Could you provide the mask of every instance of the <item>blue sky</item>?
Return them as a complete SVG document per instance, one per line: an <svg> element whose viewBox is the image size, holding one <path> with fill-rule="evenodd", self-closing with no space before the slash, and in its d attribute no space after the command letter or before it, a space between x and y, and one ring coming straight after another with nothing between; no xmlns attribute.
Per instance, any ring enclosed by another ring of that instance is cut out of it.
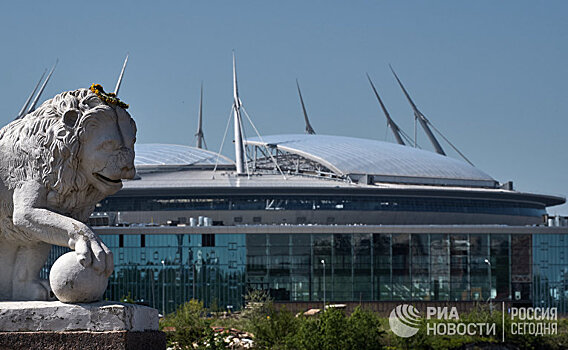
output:
<svg viewBox="0 0 568 350"><path fill-rule="evenodd" d="M413 133L413 115L387 66L391 62L422 112L480 168L501 182L513 180L517 190L568 196L568 98L568 3L564 1L295 1L119 1L68 1L48 2L12 1L0 3L0 39L3 53L0 57L0 123L4 125L13 119L44 69L59 59L59 66L45 92L44 99L63 91L100 83L111 91L127 51L131 57L119 96L131 106L130 111L139 125L138 142L194 144L200 82L204 82L204 130L209 149L218 151L232 102L231 51L236 50L241 99L262 134L303 132L303 121L294 81L298 77L315 132L393 141L364 74L370 73L393 118L409 135ZM551 213L568 215L568 206L549 208ZM418 143L430 150L425 135L419 131ZM232 156L229 144L222 153Z"/></svg>

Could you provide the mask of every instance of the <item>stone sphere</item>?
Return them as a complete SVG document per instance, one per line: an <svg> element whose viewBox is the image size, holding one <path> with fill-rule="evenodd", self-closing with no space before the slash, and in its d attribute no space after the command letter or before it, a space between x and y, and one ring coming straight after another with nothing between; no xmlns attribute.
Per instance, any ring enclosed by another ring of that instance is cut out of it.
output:
<svg viewBox="0 0 568 350"><path fill-rule="evenodd" d="M92 265L85 267L80 264L77 259L76 253L72 251L63 255L56 260L51 269L49 278L51 287L54 294L61 302L72 303L87 303L101 300L102 296L107 288L108 278L104 276L104 273L99 274L93 269Z"/></svg>

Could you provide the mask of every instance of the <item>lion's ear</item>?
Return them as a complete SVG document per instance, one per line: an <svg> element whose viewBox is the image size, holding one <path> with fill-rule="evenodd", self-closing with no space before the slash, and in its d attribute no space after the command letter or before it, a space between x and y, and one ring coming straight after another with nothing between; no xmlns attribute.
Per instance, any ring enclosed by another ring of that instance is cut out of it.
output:
<svg viewBox="0 0 568 350"><path fill-rule="evenodd" d="M64 124L71 128L74 127L79 117L79 110L75 109L68 109L63 115L63 120Z"/></svg>

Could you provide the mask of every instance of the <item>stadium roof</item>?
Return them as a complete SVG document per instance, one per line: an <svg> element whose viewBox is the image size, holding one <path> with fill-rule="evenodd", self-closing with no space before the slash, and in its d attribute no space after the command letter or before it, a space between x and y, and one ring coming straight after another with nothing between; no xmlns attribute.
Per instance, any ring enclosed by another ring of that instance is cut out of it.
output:
<svg viewBox="0 0 568 350"><path fill-rule="evenodd" d="M267 193L313 193L328 194L341 193L376 194L393 194L416 195L464 197L492 196L504 200L519 200L539 202L547 206L565 203L565 198L510 191L492 186L481 186L480 184L494 182L492 178L466 163L415 148L377 141L335 136L315 135L281 135L262 137L268 148L276 147L283 153L288 152L308 157L348 176L368 172L381 172L389 176L374 174L375 182L363 183L355 181L336 181L326 176L296 176L289 174L284 177L278 173L237 176L234 172L234 163L231 159L213 152L189 146L161 144L135 144L136 155L135 164L140 175L134 180L124 182L124 188L119 192L125 195L169 192L178 194L188 189L193 193ZM220 165L217 172L212 171L218 156ZM250 146L263 144L252 139L247 141ZM436 176L441 178L416 177L421 175ZM448 181L442 176L455 176ZM468 181L473 181L475 185L471 185ZM422 173L413 170L421 169Z"/></svg>
<svg viewBox="0 0 568 350"><path fill-rule="evenodd" d="M275 135L262 137L262 141L258 138L247 139L246 144L254 146L265 146L269 149L276 149L284 153L300 156L322 165L329 169L338 176L353 178L353 175L371 175L373 182L407 183L422 184L468 186L479 187L494 187L498 184L493 178L480 170L462 161L435 153L397 144L373 140L340 136L320 135L292 134L290 135Z"/></svg>
<svg viewBox="0 0 568 350"><path fill-rule="evenodd" d="M286 196L297 195L310 196L314 195L331 196L343 194L356 195L410 196L415 197L440 197L507 200L542 203L547 206L557 205L565 202L564 198L545 195L518 192L497 188L486 188L455 186L442 186L383 183L370 185L343 181L335 181L328 178L308 176L287 176L285 180L280 174L266 174L249 176L237 176L234 171L218 171L214 173L211 169L195 169L189 168L172 171L154 171L142 172L138 179L124 181L124 187L116 196L138 196L167 195L185 196L210 195L219 196L242 195L265 195Z"/></svg>
<svg viewBox="0 0 568 350"><path fill-rule="evenodd" d="M172 166L177 167L182 166L205 165L215 165L217 161L221 165L233 165L234 163L231 159L213 152L199 148L181 145L165 144L137 144L135 146L135 167L155 167Z"/></svg>

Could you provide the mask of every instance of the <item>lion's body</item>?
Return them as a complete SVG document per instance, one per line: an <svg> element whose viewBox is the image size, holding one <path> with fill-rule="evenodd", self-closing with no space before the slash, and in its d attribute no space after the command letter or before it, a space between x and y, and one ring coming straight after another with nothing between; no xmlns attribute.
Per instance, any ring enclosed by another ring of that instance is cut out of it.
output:
<svg viewBox="0 0 568 350"><path fill-rule="evenodd" d="M35 112L12 122L0 130L0 250L0 300L46 299L48 290L45 283L38 281L38 275L52 244L74 247L75 242L83 236L94 246L100 241L84 224L94 209L95 204L121 187L120 178L130 178L135 174L133 169L135 124L126 111L119 107L107 105L86 88L60 94L42 104ZM21 290L31 285L35 286L32 291ZM88 246L89 254L94 247Z"/></svg>

